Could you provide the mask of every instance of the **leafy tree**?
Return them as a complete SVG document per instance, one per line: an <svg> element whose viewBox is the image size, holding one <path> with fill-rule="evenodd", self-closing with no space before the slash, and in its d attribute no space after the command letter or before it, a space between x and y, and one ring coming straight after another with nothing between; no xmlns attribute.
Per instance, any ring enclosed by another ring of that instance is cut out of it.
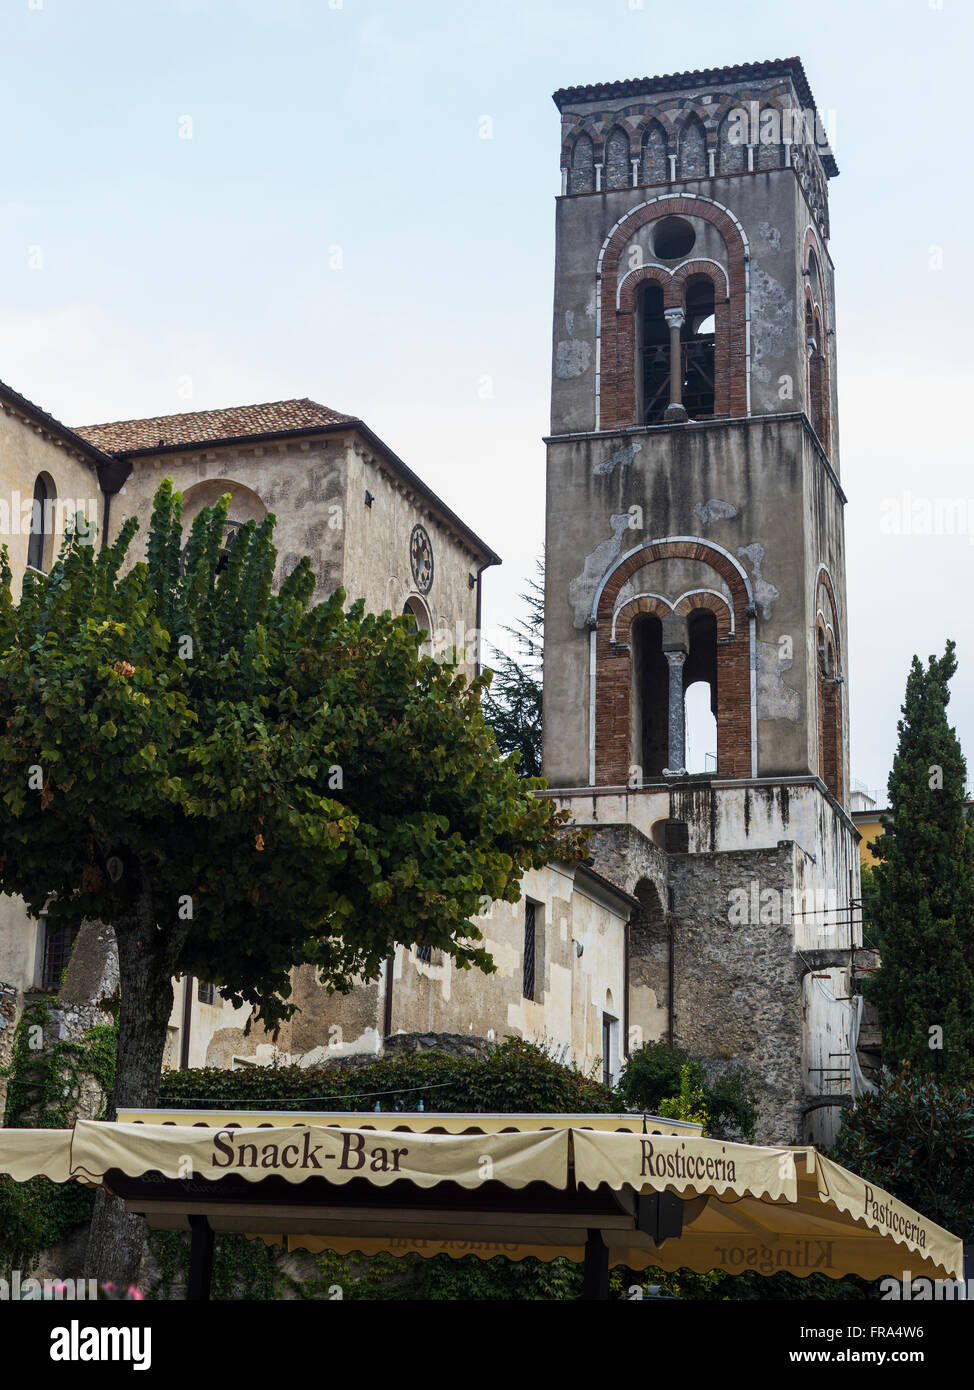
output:
<svg viewBox="0 0 974 1390"><path fill-rule="evenodd" d="M881 935L876 924L878 886L874 869L869 865L863 865L861 869L861 912L863 932L863 945L882 951Z"/></svg>
<svg viewBox="0 0 974 1390"><path fill-rule="evenodd" d="M228 496L196 516L184 551L180 498L167 478L156 493L145 560L125 568L137 521L128 519L114 545L97 550L75 532L48 576L27 572L19 605L13 602L5 553L0 580L0 891L22 896L32 916L45 912L52 923L98 919L114 928L121 973L115 1106L152 1106L157 1098L174 977L182 972L218 982L235 1005L248 1000L268 1025L290 1014L290 968L314 963L328 989L348 990L355 975L374 979L394 943L419 943L445 952L462 968L493 969L472 919L489 899L517 901L522 871L574 852L574 840L557 839L565 819L499 751L480 707L485 678L468 683L451 667L418 654L419 637L402 618L365 613L362 601L345 610L342 590L312 606L315 579L306 556L274 593L274 517L244 525L224 550Z"/></svg>
<svg viewBox="0 0 974 1390"><path fill-rule="evenodd" d="M885 1071L875 1092L858 1099L855 1109L848 1111L830 1155L868 1181L879 1185L967 1242L974 1241L974 1090L970 1084L937 1077L906 1062L896 1073Z"/></svg>
<svg viewBox="0 0 974 1390"><path fill-rule="evenodd" d="M866 985L867 995L877 1003L883 1034L884 1061L893 1068L904 1061L960 1082L974 1078L974 833L965 818L966 765L954 730L948 723L949 682L956 670L954 642L948 642L943 658L930 657L926 670L914 656L898 727L899 743L888 785L890 815L882 818L884 833L877 842L871 915L882 942L881 968Z"/></svg>
<svg viewBox="0 0 974 1390"><path fill-rule="evenodd" d="M544 559L540 556L536 563L537 577L527 580L527 591L520 596L527 607L527 614L512 627L506 626L502 629L514 639L516 657L493 646L496 657L491 684L484 701L485 713L502 753L519 753L521 771L525 776L540 777L542 768L542 681L544 622Z"/></svg>

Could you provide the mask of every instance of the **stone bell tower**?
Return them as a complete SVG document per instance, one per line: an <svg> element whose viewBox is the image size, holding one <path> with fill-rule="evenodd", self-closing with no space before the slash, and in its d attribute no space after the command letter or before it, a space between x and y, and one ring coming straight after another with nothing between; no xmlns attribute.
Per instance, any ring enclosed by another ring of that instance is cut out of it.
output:
<svg viewBox="0 0 974 1390"><path fill-rule="evenodd" d="M857 833L847 813L848 716L843 494L839 474L832 263L828 251L827 179L838 174L802 65L794 59L560 90L553 98L561 114L562 194L557 203L551 432L548 438L545 663L545 773L556 797L582 822L599 827L595 859L647 905L632 931L627 1033L631 1042L666 1035L718 1066L732 1055L757 1067L776 1096L776 1138L827 1137L856 1078L849 972L856 932L849 903L858 893Z"/></svg>

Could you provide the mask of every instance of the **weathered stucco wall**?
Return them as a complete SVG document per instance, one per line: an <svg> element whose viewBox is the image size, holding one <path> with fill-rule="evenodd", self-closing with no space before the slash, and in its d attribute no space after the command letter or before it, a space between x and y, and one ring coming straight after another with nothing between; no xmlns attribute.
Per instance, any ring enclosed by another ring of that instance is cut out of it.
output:
<svg viewBox="0 0 974 1390"><path fill-rule="evenodd" d="M419 624L430 629L431 649L438 653L457 647L470 658L462 664L469 676L478 658L477 587L472 585L485 558L476 554L456 530L373 449L358 440L348 440L345 458L346 496L345 503L346 533L343 581L349 600L364 598L369 611L401 614L408 601L429 620ZM432 547L433 569L430 587L418 583L411 566L411 541L415 526L423 526ZM366 492L372 496L371 506L366 506Z"/></svg>
<svg viewBox="0 0 974 1390"><path fill-rule="evenodd" d="M845 626L842 500L805 424L795 416L789 419L661 427L612 436L550 442L548 459L545 678L546 722L545 770L552 786L585 786L590 780L591 611L603 582L625 556L656 540L691 537L727 555L747 576L753 597L758 776L819 773L814 649L816 580L821 564L829 568ZM728 588L709 560L662 560L644 565L614 600L615 611L637 592L652 592L675 604L689 590L708 587L727 596ZM749 645L749 633L738 628L734 640Z"/></svg>
<svg viewBox="0 0 974 1390"><path fill-rule="evenodd" d="M183 493L188 523L201 505L212 505L222 491L231 492L230 520L248 520L265 510L276 515L275 542L279 555L274 584L279 584L305 554L309 555L318 583L316 598L323 598L341 582L344 532L344 443L339 435L311 439L283 440L211 447L135 458L130 476L111 506L111 535L113 539L127 516L137 515L141 526L129 553L133 560L143 558L154 493L163 478L172 476L174 488Z"/></svg>
<svg viewBox="0 0 974 1390"><path fill-rule="evenodd" d="M397 948L393 967L392 1034L451 1034L498 1039L511 1035L528 1038L550 1047L562 1060L574 1060L587 1071L601 1065L603 1014L616 1019L612 1072L617 1076L623 1056L626 921L633 905L609 885L563 865L526 873L519 904L495 903L489 913L476 920L497 968L492 974L460 970L436 951L429 962L418 958L416 948ZM236 1013L218 997L214 1005L199 1004L192 992L190 1065L240 1065L244 1058L267 1063L274 1056L309 1066L328 1059L380 1051L385 1034L387 977L359 983L349 995L328 995L308 967L293 974L293 998L301 1010L272 1037L246 1024L247 1010ZM534 902L536 918L534 998L524 996L525 900ZM173 1056L178 1058L184 994L178 986L171 1021Z"/></svg>
<svg viewBox="0 0 974 1390"><path fill-rule="evenodd" d="M101 527L101 494L94 463L6 405L0 406L0 539L8 548L14 597L18 597L26 567L32 503L36 478L41 474L53 486L53 513L54 531L45 548L45 568L49 568L60 547L66 518L81 509L88 523Z"/></svg>

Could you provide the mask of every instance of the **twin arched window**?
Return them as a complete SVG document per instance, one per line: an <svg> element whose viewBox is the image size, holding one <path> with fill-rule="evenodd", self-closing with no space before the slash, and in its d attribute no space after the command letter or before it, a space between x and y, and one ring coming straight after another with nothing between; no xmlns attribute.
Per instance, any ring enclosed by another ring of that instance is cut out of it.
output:
<svg viewBox="0 0 974 1390"><path fill-rule="evenodd" d="M715 408L715 298L713 282L705 274L688 277L684 287L683 322L679 329L680 373L678 382L679 400L691 419L712 418ZM637 371L637 418L644 424L662 424L668 406L673 404L672 348L674 340L671 322L666 320L661 286L656 281L647 281L641 286L637 301L637 335L639 361Z"/></svg>

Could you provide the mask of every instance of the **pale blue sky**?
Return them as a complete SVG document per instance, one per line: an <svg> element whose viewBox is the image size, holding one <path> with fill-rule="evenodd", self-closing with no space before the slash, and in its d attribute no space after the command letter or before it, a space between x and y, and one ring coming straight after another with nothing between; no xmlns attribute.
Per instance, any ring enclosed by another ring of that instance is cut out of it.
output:
<svg viewBox="0 0 974 1390"><path fill-rule="evenodd" d="M843 171L830 187L837 284L840 427L847 519L854 776L875 787L885 783L909 658L957 637L961 663L951 710L974 763L973 477L970 465L971 313L968 67L974 46L974 11L968 0L824 0L819 3L662 4L655 0L484 0L234 0L2 0L0 113L5 131L0 226L0 377L71 424L306 395L361 416L505 558L487 577L486 624L507 620L543 536L543 496L559 121L550 96L557 87L800 54ZM881 502L909 491L914 498L971 500L963 534L894 537L881 531Z"/></svg>

